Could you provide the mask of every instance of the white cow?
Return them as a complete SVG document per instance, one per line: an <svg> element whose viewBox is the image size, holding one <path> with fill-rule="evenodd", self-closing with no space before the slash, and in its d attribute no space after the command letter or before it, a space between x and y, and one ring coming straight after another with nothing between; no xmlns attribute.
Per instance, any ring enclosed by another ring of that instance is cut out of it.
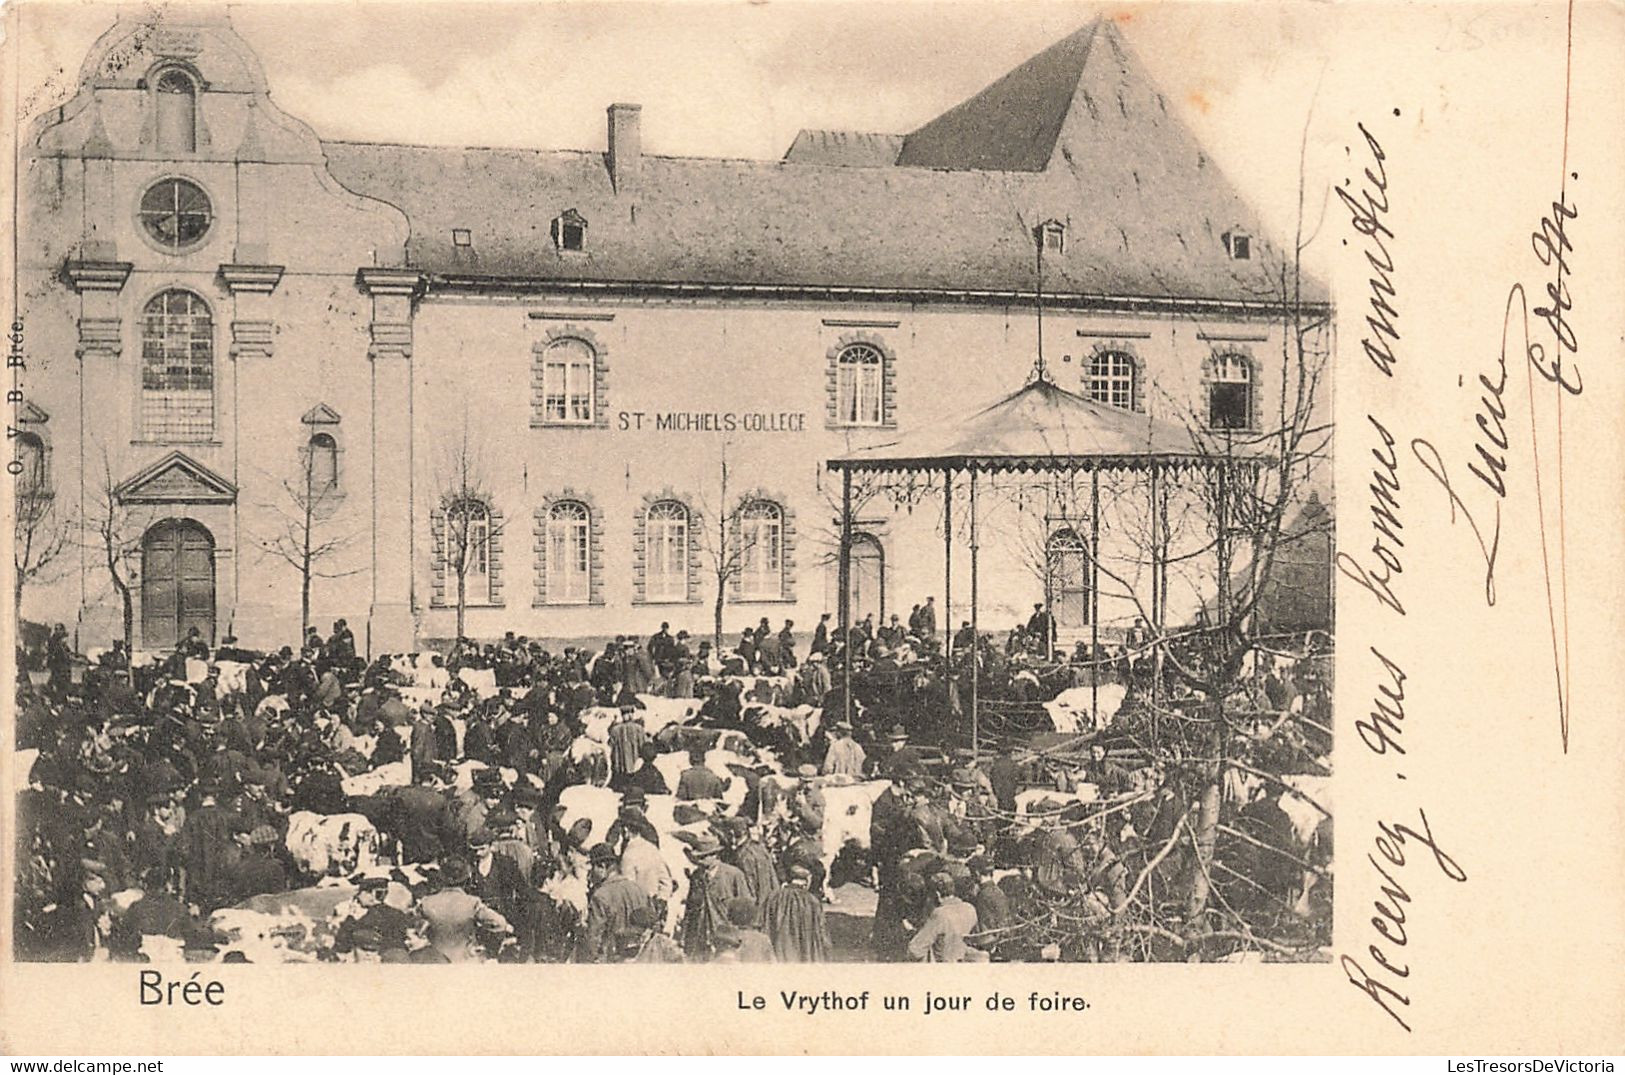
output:
<svg viewBox="0 0 1625 1075"><path fill-rule="evenodd" d="M378 834L371 821L361 814L353 813L322 815L307 811L298 811L290 815L286 845L296 864L305 871L320 876L331 874L347 875L355 870L368 868L376 863L379 843Z"/></svg>
<svg viewBox="0 0 1625 1075"><path fill-rule="evenodd" d="M1097 687L1073 687L1063 691L1053 700L1043 704L1056 731L1065 734L1099 731L1108 727L1126 697L1126 688L1120 684L1101 684ZM1098 690L1099 709L1094 708L1094 696Z"/></svg>
<svg viewBox="0 0 1625 1075"><path fill-rule="evenodd" d="M785 707L760 703L752 703L744 707L743 714L746 720L760 727L769 729L784 727L791 729L800 744L806 744L816 735L822 712L820 707L805 705L794 707Z"/></svg>
<svg viewBox="0 0 1625 1075"><path fill-rule="evenodd" d="M659 837L659 850L675 885L674 895L668 902L668 925L673 925L681 916L688 889L688 873L695 865L687 853L688 842L681 837L694 837L711 828L711 818L726 812L717 801L682 804L694 808L703 816L686 823L679 823L674 816L678 803L673 795L647 796L645 814ZM560 825L567 830L582 819L591 824L588 845L603 841L619 814L621 795L608 789L576 785L564 789L560 796ZM570 903L584 913L586 908L585 874L568 873L549 882L543 890L556 899Z"/></svg>
<svg viewBox="0 0 1625 1075"><path fill-rule="evenodd" d="M866 849L870 848L870 833L873 803L892 783L887 780L874 780L851 783L843 782L846 777L817 778L817 784L824 797L824 817L820 835L820 856L827 878L835 860L846 846Z"/></svg>
<svg viewBox="0 0 1625 1075"><path fill-rule="evenodd" d="M483 669L461 668L458 673L458 679L474 691L479 700L485 700L495 696L499 693L495 677L495 669Z"/></svg>
<svg viewBox="0 0 1625 1075"><path fill-rule="evenodd" d="M385 787L410 785L411 781L411 764L409 758L386 764L369 771L341 779L341 787L346 796L368 796L375 795Z"/></svg>
<svg viewBox="0 0 1625 1075"><path fill-rule="evenodd" d="M247 693L247 677L252 666L246 663L222 660L216 663L219 673L219 686L222 693Z"/></svg>
<svg viewBox="0 0 1625 1075"><path fill-rule="evenodd" d="M667 698L651 694L638 694L638 698L645 707L640 713L646 732L653 736L672 724L687 724L693 721L704 701L696 698Z"/></svg>
<svg viewBox="0 0 1625 1075"><path fill-rule="evenodd" d="M619 715L618 709L609 707L595 706L584 708L580 715L580 719L584 727L584 735L595 742L606 743L609 728L615 722Z"/></svg>

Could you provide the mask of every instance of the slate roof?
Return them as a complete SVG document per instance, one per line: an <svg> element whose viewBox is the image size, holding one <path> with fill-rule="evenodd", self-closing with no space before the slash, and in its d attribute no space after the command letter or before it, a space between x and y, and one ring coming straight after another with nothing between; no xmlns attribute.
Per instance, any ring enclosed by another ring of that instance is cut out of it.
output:
<svg viewBox="0 0 1625 1075"><path fill-rule="evenodd" d="M817 164L856 167L877 167L894 165L904 142L903 135L837 130L802 129L783 158L786 162L798 164Z"/></svg>
<svg viewBox="0 0 1625 1075"><path fill-rule="evenodd" d="M1098 21L1055 45L974 98L902 139L898 165L881 161L896 137L804 130L783 161L644 156L634 181L614 190L603 153L325 142L330 172L347 189L400 206L410 220L407 264L442 278L524 281L859 288L1032 293L1036 280L1033 227L1051 217L1067 223L1066 254L1045 256L1045 294L1268 302L1275 259L1247 207L1171 112L1109 22ZM583 252L556 251L550 221L572 208L590 223ZM1236 227L1254 234L1254 260L1231 261L1221 236ZM472 245L454 246L452 229L470 230Z"/></svg>

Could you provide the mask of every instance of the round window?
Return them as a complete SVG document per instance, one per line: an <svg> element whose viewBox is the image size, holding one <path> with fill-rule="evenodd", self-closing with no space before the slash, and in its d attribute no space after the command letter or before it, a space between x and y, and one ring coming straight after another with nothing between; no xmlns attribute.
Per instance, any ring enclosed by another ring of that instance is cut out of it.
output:
<svg viewBox="0 0 1625 1075"><path fill-rule="evenodd" d="M141 223L151 237L167 250L180 251L196 245L205 237L212 220L212 208L208 196L196 185L186 180L170 178L160 181L148 189L142 199L139 212Z"/></svg>

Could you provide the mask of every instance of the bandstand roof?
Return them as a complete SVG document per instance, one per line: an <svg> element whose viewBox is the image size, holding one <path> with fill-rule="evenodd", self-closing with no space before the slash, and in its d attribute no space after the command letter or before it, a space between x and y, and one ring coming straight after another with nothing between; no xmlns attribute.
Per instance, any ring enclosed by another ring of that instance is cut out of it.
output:
<svg viewBox="0 0 1625 1075"><path fill-rule="evenodd" d="M858 450L828 461L830 469L869 472L972 469L991 472L1143 469L1152 466L1194 466L1217 461L1212 447L1204 449L1186 427L1094 401L1066 390L1040 375L1017 391L961 419L946 421L887 443ZM1263 457L1254 444L1237 444L1233 454L1255 460Z"/></svg>

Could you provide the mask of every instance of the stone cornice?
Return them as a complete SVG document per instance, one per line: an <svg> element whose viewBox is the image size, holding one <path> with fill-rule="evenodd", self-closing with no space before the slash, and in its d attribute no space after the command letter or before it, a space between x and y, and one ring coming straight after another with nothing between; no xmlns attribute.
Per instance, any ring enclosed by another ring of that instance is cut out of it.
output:
<svg viewBox="0 0 1625 1075"><path fill-rule="evenodd" d="M361 289L373 295L402 295L414 297L421 293L426 283L426 277L416 269L392 267L364 267L357 270L357 281Z"/></svg>
<svg viewBox="0 0 1625 1075"><path fill-rule="evenodd" d="M104 291L117 292L121 290L133 270L133 264L129 262L70 259L65 264L64 271L67 278L76 291Z"/></svg>
<svg viewBox="0 0 1625 1075"><path fill-rule="evenodd" d="M283 275L285 267L280 265L234 264L222 264L219 269L220 276L233 293L256 293L269 294L274 291Z"/></svg>

